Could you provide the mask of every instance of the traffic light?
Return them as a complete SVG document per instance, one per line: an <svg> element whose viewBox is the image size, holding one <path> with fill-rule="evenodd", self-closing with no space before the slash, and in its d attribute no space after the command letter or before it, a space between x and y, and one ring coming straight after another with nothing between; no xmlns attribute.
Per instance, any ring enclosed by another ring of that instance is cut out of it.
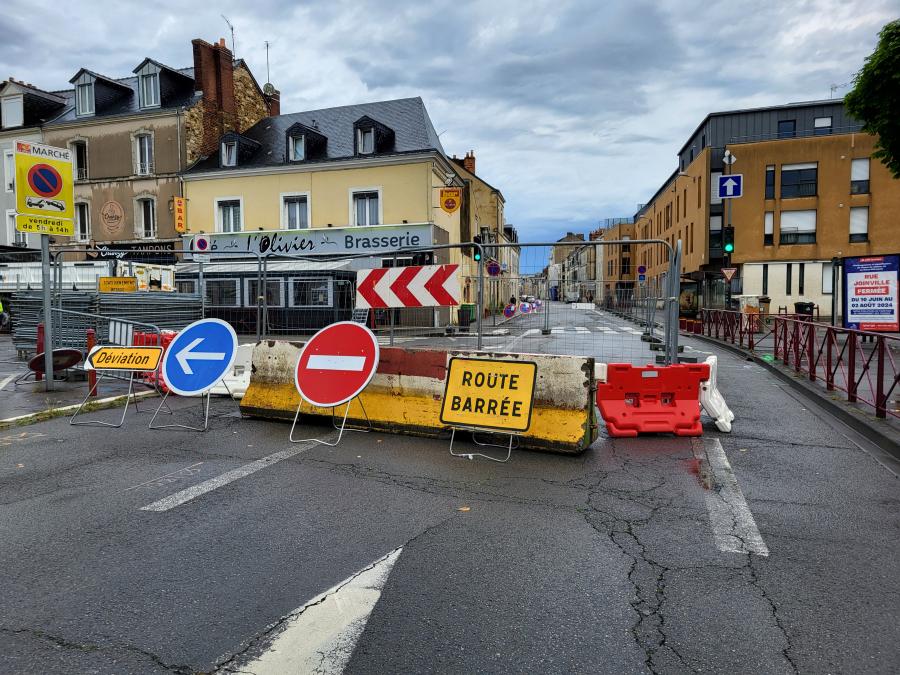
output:
<svg viewBox="0 0 900 675"><path fill-rule="evenodd" d="M726 254L730 254L734 252L734 227L728 226L723 228L723 250Z"/></svg>
<svg viewBox="0 0 900 675"><path fill-rule="evenodd" d="M480 248L473 247L474 252L473 253L473 257L476 262L480 261L482 256ZM482 242L481 236L476 234L473 238L473 243L480 246Z"/></svg>

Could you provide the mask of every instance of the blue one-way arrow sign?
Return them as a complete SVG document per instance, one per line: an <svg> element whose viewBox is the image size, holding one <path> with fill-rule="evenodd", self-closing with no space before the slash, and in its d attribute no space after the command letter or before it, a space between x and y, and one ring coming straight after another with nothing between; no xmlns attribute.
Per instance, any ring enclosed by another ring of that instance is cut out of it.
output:
<svg viewBox="0 0 900 675"><path fill-rule="evenodd" d="M205 392L217 383L230 371L236 355L237 345L237 337L231 325L219 319L204 319L191 324L181 331L170 344L166 352L162 369L165 383L172 392L181 395L193 395Z"/></svg>
<svg viewBox="0 0 900 675"><path fill-rule="evenodd" d="M718 177L718 197L721 199L734 198L738 198L742 196L743 174L725 174Z"/></svg>

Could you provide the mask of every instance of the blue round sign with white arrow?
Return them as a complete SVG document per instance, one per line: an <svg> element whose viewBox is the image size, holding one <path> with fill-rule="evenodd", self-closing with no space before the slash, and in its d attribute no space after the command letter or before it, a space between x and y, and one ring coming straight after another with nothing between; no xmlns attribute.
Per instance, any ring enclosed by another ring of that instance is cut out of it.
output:
<svg viewBox="0 0 900 675"><path fill-rule="evenodd" d="M165 383L173 393L186 396L204 393L221 380L232 368L238 346L236 333L230 324L219 319L210 318L197 321L184 328L168 346L162 366L162 371Z"/></svg>

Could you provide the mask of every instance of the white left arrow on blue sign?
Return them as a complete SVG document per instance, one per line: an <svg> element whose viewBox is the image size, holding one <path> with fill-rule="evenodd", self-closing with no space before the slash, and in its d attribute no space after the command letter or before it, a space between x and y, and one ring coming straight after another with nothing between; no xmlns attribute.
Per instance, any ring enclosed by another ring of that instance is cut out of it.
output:
<svg viewBox="0 0 900 675"><path fill-rule="evenodd" d="M204 393L220 381L232 369L237 349L237 336L231 325L219 319L204 319L191 324L181 331L168 347L163 363L163 376L166 384L173 393L183 395L194 395Z"/></svg>

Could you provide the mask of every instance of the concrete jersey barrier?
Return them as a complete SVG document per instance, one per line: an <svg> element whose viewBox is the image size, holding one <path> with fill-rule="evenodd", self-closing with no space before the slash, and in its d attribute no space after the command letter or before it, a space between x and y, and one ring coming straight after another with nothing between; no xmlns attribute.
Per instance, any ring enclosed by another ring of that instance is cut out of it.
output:
<svg viewBox="0 0 900 675"><path fill-rule="evenodd" d="M438 437L447 429L439 420L448 363L451 357L491 358L532 361L538 364L531 428L520 438L522 447L553 452L574 454L584 451L598 437L593 397L595 390L594 359L585 357L382 347L379 368L372 381L360 396L373 426L381 431ZM240 405L243 414L263 418L292 420L300 399L294 383L294 373L302 344L283 341L263 341L254 346L250 383ZM331 416L331 408L316 408L304 402L301 412L305 414ZM359 424L364 419L359 403L353 400L348 418Z"/></svg>

